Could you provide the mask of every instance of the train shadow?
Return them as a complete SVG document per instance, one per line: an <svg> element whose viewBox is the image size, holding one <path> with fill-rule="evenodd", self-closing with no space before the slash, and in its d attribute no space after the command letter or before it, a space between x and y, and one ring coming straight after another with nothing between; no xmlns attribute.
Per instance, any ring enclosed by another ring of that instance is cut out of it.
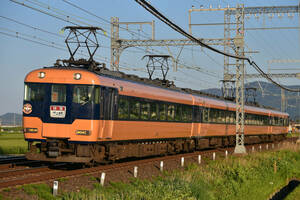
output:
<svg viewBox="0 0 300 200"><path fill-rule="evenodd" d="M269 199L272 200L282 200L286 198L290 193L294 191L295 188L299 186L300 182L299 180L292 180L288 183L289 184L284 187L271 198Z"/></svg>

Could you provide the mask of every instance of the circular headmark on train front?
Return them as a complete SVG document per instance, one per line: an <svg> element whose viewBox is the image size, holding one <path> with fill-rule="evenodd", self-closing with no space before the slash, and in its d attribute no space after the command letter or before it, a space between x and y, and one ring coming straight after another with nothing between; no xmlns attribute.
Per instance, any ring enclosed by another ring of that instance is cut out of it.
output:
<svg viewBox="0 0 300 200"><path fill-rule="evenodd" d="M23 112L26 114L30 114L32 111L32 105L28 103L27 103L23 105Z"/></svg>

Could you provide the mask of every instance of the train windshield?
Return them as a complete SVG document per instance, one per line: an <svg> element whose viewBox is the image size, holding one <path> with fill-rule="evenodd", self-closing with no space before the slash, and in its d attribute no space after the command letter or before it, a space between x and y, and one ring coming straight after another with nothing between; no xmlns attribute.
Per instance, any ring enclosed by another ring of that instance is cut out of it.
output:
<svg viewBox="0 0 300 200"><path fill-rule="evenodd" d="M51 102L64 103L66 102L66 85L62 85L54 84L51 86Z"/></svg>
<svg viewBox="0 0 300 200"><path fill-rule="evenodd" d="M83 105L89 103L95 104L99 104L100 102L100 87L96 86L79 85L75 85L73 91L73 103L75 103Z"/></svg>
<svg viewBox="0 0 300 200"><path fill-rule="evenodd" d="M45 85L36 83L25 83L25 91L24 100L27 101L43 101L45 97Z"/></svg>

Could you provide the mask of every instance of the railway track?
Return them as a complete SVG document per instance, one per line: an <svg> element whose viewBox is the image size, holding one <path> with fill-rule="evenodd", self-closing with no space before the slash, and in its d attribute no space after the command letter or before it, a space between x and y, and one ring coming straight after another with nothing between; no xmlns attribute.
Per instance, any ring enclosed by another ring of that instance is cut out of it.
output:
<svg viewBox="0 0 300 200"><path fill-rule="evenodd" d="M200 154L203 158L212 159L212 155L214 152L217 158L225 158L225 152L227 151L228 155L232 154L234 150L234 147L226 147L228 148L213 149L188 153L172 155L161 157L148 158L140 160L136 160L106 165L102 165L94 167L88 168L76 168L71 170L72 166L62 163L52 167L46 166L35 167L29 168L12 170L4 171L0 171L0 189L21 185L46 181L53 180L65 177L70 177L79 176L85 174L92 174L99 173L112 170L119 170L123 168L132 168L135 166L152 165L159 166L160 161L166 162L172 160L177 160L180 164L180 158L183 157L187 159L192 158L195 162ZM267 143L251 145L246 146L247 152L257 152L269 150L273 150L277 149L282 146L286 142L295 142L298 138L289 138L281 143Z"/></svg>
<svg viewBox="0 0 300 200"><path fill-rule="evenodd" d="M0 157L0 166L4 164L8 164L16 162L16 163L18 162L22 162L26 160L27 160L25 156L4 156Z"/></svg>

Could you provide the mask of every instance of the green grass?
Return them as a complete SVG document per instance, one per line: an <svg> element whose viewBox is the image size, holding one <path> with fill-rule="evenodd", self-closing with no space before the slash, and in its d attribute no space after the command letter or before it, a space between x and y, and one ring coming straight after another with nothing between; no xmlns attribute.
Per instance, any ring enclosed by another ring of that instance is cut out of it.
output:
<svg viewBox="0 0 300 200"><path fill-rule="evenodd" d="M23 133L19 133L11 132L13 133L8 132L10 133L1 133L0 136L0 155L7 154L23 154L27 152L27 143L24 139L24 137Z"/></svg>
<svg viewBox="0 0 300 200"><path fill-rule="evenodd" d="M70 193L62 195L62 199L142 199L146 200L157 199L182 199L191 200L202 199L231 200L246 199L253 200L268 199L273 192L280 189L286 185L286 181L292 177L296 177L300 178L300 152L298 147L298 151L290 150L283 150L275 152L269 152L249 155L242 157L234 157L227 160L212 161L207 165L200 167L196 164L189 165L185 171L175 171L174 173L166 174L162 177L158 177L151 181L147 180L133 180L130 184L120 183L111 183L110 186L102 187L98 184L95 184L95 190L89 192L79 193Z"/></svg>
<svg viewBox="0 0 300 200"><path fill-rule="evenodd" d="M164 173L159 177L148 180L132 179L130 183L113 182L103 188L96 180L92 190L81 188L80 192L67 192L59 195L56 199L71 200L77 200L101 199L105 200L126 199L150 200L154 199L165 200L195 200L200 199L211 200L251 200L268 199L272 193L284 187L290 178L300 178L300 148L294 146L287 150L282 150L274 152L256 153L241 157L230 157L226 160L208 161L208 164L199 167L196 163L188 166L182 171L178 170L170 173ZM36 196L40 199L53 199L51 189L48 185L42 184L40 185L29 185L21 187L27 194ZM300 187L288 196L289 199L299 199Z"/></svg>
<svg viewBox="0 0 300 200"><path fill-rule="evenodd" d="M296 132L294 133L290 133L286 136L289 137L300 137L300 132Z"/></svg>
<svg viewBox="0 0 300 200"><path fill-rule="evenodd" d="M30 195L34 195L38 197L39 197L39 199L51 200L56 199L52 194L52 190L48 185L44 184L28 184L30 185L26 185L22 186L22 188L26 194Z"/></svg>

